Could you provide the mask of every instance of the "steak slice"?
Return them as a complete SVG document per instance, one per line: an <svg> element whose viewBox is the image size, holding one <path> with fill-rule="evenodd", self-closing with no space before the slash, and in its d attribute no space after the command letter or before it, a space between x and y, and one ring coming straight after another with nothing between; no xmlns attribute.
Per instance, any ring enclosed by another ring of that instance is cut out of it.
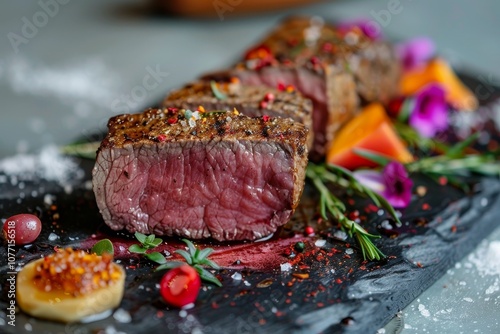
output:
<svg viewBox="0 0 500 334"><path fill-rule="evenodd" d="M254 47L247 52L243 61L230 70L206 75L204 79L214 79L232 76L238 77L244 84L276 86L281 85L293 85L306 97L312 100L314 108L313 113L313 121L314 143L311 157L315 160L323 157L335 134L339 127L357 113L360 103L375 101L385 103L397 93L400 70L400 66L393 48L389 43L371 40L356 28L346 31L342 31L315 18L291 18L286 20Z"/></svg>
<svg viewBox="0 0 500 334"><path fill-rule="evenodd" d="M242 85L237 78L232 78L231 80L214 83L203 81L199 81L191 83L178 90L172 92L167 96L163 102L163 107L173 107L185 109L197 110L200 105L206 110L228 110L232 111L234 107L241 113L247 116L254 117L267 115L273 117L279 117L290 118L305 125L309 129L311 129L312 123L312 102L308 99L304 98L300 93L293 89L281 90L264 86ZM307 144L309 149L312 145L313 133L309 130ZM214 90L221 92L226 97L220 98L215 95Z"/></svg>
<svg viewBox="0 0 500 334"><path fill-rule="evenodd" d="M308 130L302 124L289 119L264 117L252 118L232 112L208 112L201 114L185 110L151 109L139 114L127 114L111 118L108 124L109 132L101 144L93 172L93 186L98 206L106 224L115 230L126 229L131 232L152 233L159 235L177 235L195 239L212 237L217 240L254 240L271 234L280 226L288 222L298 203L303 190L307 157L306 139Z"/></svg>

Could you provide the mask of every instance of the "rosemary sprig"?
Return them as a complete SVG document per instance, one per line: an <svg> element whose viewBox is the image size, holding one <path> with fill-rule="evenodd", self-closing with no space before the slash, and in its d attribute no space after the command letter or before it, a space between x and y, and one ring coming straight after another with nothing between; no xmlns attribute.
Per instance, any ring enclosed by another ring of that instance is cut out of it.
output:
<svg viewBox="0 0 500 334"><path fill-rule="evenodd" d="M498 159L500 156L500 151L490 152L482 154L470 154L466 155L464 151L473 140L468 139L463 142L457 144L449 148L444 155L425 157L405 165L409 173L422 173L433 177L438 176L464 177L474 174L500 177L500 163ZM390 159L375 152L360 149L356 149L354 153L376 163L383 167Z"/></svg>
<svg viewBox="0 0 500 334"><path fill-rule="evenodd" d="M64 154L76 156L87 159L96 159L96 153L101 143L99 140L94 142L75 143L63 146L60 149L61 153Z"/></svg>
<svg viewBox="0 0 500 334"><path fill-rule="evenodd" d="M413 148L422 150L424 152L438 151L439 152L446 152L449 150L449 146L445 143L435 139L423 137L418 133L415 129L408 125L399 121L395 121L394 125L399 135L409 146Z"/></svg>
<svg viewBox="0 0 500 334"><path fill-rule="evenodd" d="M459 158L454 158L444 155L424 158L406 165L407 170L411 173L417 172L434 175L445 176L470 176L471 174L475 174L500 177L500 162L496 160L495 154L490 155L488 154L482 155L475 154L471 155L467 155Z"/></svg>
<svg viewBox="0 0 500 334"><path fill-rule="evenodd" d="M391 205L382 197L359 183L350 172L340 167L332 165L318 165L310 163L306 171L306 175L313 183L320 194L320 211L323 218L328 220L328 214L338 221L343 229L347 232L350 237L354 237L360 246L362 253L364 259L375 260L379 260L386 257L373 243L372 239L380 238L380 236L368 233L362 226L345 216L346 208L343 202L331 192L325 184L325 182L331 182L345 187L349 187L361 194L368 196L377 205L386 208L394 217L398 221L400 221Z"/></svg>

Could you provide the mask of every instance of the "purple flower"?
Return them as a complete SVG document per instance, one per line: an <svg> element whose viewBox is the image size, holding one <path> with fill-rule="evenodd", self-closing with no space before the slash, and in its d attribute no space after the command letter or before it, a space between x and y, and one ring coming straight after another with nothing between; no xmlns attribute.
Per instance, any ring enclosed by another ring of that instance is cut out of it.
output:
<svg viewBox="0 0 500 334"><path fill-rule="evenodd" d="M401 163L395 162L391 162L385 166L382 173L383 182L385 186L385 190L381 193L391 205L397 208L404 208L410 203L411 199L413 183L408 174L405 168Z"/></svg>
<svg viewBox="0 0 500 334"><path fill-rule="evenodd" d="M393 161L386 165L382 172L371 170L360 170L353 173L357 180L364 185L383 196L394 208L402 208L407 207L411 200L413 183L408 174L405 168L401 163Z"/></svg>
<svg viewBox="0 0 500 334"><path fill-rule="evenodd" d="M409 117L409 123L418 133L424 137L430 138L435 136L437 132L444 130L448 127L448 108L445 97L445 91L439 84L429 84L421 89L416 95L414 104Z"/></svg>
<svg viewBox="0 0 500 334"><path fill-rule="evenodd" d="M434 42L430 39L426 37L418 37L407 41L396 46L396 51L398 55L401 60L404 70L411 70L416 68L421 67L433 56L435 51L435 47Z"/></svg>
<svg viewBox="0 0 500 334"><path fill-rule="evenodd" d="M341 22L337 25L338 29L342 32L345 33L351 30L355 27L358 27L363 33L366 36L370 39L375 40L382 38L382 31L379 24L373 20L371 20L364 18L358 18L360 19L349 20Z"/></svg>

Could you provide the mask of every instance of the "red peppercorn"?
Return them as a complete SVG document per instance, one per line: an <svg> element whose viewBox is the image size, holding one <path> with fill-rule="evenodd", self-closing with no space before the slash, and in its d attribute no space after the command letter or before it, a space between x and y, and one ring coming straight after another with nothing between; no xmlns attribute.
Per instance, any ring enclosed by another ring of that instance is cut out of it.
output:
<svg viewBox="0 0 500 334"><path fill-rule="evenodd" d="M275 98L274 94L272 93L267 93L264 97L264 101L272 102Z"/></svg>
<svg viewBox="0 0 500 334"><path fill-rule="evenodd" d="M178 108L172 107L168 107L167 110L170 114L174 114L178 112Z"/></svg>
<svg viewBox="0 0 500 334"><path fill-rule="evenodd" d="M270 120L270 116L266 115L264 115L263 114L262 119L264 122L268 122Z"/></svg>
<svg viewBox="0 0 500 334"><path fill-rule="evenodd" d="M313 236L315 233L314 229L310 226L307 226L304 231L307 236Z"/></svg>
<svg viewBox="0 0 500 334"><path fill-rule="evenodd" d="M320 60L317 56L313 56L310 58L310 62L314 65L318 65L320 64Z"/></svg>
<svg viewBox="0 0 500 334"><path fill-rule="evenodd" d="M286 89L286 85L284 83L280 82L277 84L277 89L280 91L284 91Z"/></svg>
<svg viewBox="0 0 500 334"><path fill-rule="evenodd" d="M261 101L260 104L260 108L263 109L267 108L268 106L268 102L264 101Z"/></svg>
<svg viewBox="0 0 500 334"><path fill-rule="evenodd" d="M160 142L162 142L166 141L167 137L165 134L161 134L157 136L157 140Z"/></svg>
<svg viewBox="0 0 500 334"><path fill-rule="evenodd" d="M333 44L329 42L325 42L322 47L322 50L327 53L332 52L333 50Z"/></svg>
<svg viewBox="0 0 500 334"><path fill-rule="evenodd" d="M177 123L177 119L178 121L177 117L172 117L167 120L168 124L173 124Z"/></svg>

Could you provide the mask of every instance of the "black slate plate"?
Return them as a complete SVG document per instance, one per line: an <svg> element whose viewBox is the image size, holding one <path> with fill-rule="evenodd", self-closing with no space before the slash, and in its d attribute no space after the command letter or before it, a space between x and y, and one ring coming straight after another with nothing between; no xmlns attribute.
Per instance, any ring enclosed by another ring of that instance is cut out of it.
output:
<svg viewBox="0 0 500 334"><path fill-rule="evenodd" d="M16 315L16 327L7 325L6 314L1 312L0 332L15 333L27 332L44 333L98 333L104 330L128 333L166 332L179 333L248 333L252 332L297 333L327 332L332 333L371 333L382 327L396 314L433 283L456 261L468 253L500 223L500 180L490 179L466 180L475 186L472 194L467 195L449 185L439 185L424 176L414 178L415 184L427 187L427 194L423 197L415 197L410 206L402 214L403 227L396 227L385 215L366 211L366 201L355 198L351 210L358 209L370 222L367 226L371 231L384 234L377 244L389 258L381 263L363 263L356 247L334 237L326 229L320 237L328 241L320 250L311 240L309 256L302 258L291 272L281 272L279 267L269 270L231 269L222 271L223 289L207 285L201 292L195 307L185 311L169 308L160 300L156 285L163 274L154 271L150 263L130 257L117 257L127 268L126 294L120 308L132 317L129 322L119 314L93 323L64 325L32 318L19 311ZM17 248L16 263L20 266L33 259L52 252L55 246L81 246L82 242L98 231L117 240L131 240L127 236L113 232L104 227L88 183L92 162L82 160L81 165L86 172L85 178L68 195L58 183L35 179L26 181L22 190L18 184L0 183L0 207L2 219L19 212L34 212L40 216L44 224L42 233L34 245ZM0 308L4 313L8 303L8 275L6 247L0 248L2 286ZM493 103L500 91L464 75L464 80L476 92L483 86L489 93L480 101L484 105ZM305 204L296 216L295 225L301 225L315 213ZM57 209L44 204L43 196L21 196L33 192L55 194ZM301 280L291 275L295 272L309 272L309 278ZM231 275L236 271L243 274L243 281L232 280ZM315 200L309 189L305 193L305 203ZM493 130L493 122L487 122L486 128ZM353 249L353 254L347 254L345 249Z"/></svg>

